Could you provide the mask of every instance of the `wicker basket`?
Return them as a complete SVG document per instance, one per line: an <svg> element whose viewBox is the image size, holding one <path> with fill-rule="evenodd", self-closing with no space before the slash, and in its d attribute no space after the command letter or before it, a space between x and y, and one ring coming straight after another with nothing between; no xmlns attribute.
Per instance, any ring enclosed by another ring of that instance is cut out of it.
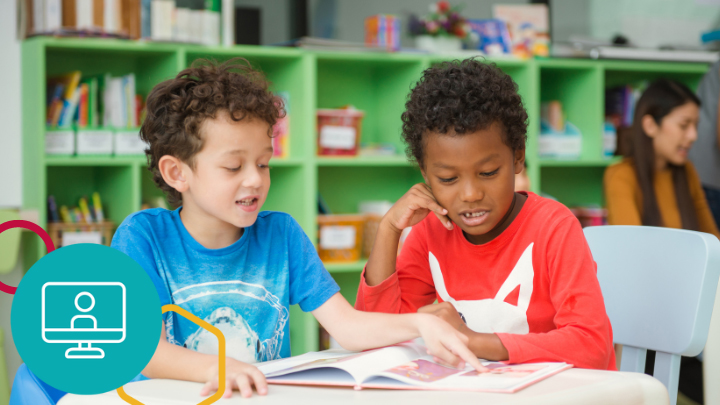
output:
<svg viewBox="0 0 720 405"><path fill-rule="evenodd" d="M110 221L104 221L100 223L74 223L54 222L48 223L48 232L56 248L61 247L63 239L62 235L66 232L99 232L102 237L102 245L110 246L115 226L114 222Z"/></svg>

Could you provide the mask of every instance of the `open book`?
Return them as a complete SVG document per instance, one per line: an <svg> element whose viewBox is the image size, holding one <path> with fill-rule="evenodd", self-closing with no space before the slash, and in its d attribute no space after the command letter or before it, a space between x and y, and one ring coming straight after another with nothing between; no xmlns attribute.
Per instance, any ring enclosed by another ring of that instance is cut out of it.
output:
<svg viewBox="0 0 720 405"><path fill-rule="evenodd" d="M259 365L259 369L266 375L268 383L273 384L342 386L350 386L356 389L369 388L404 389L453 390L510 393L515 392L573 366L565 363L538 363L515 365L507 365L495 362L481 362L491 371L487 373L479 373L469 366L464 369L451 368L433 362L431 356L426 355L426 349L422 344L408 342L397 345L358 353L339 350L330 350L311 353Z"/></svg>

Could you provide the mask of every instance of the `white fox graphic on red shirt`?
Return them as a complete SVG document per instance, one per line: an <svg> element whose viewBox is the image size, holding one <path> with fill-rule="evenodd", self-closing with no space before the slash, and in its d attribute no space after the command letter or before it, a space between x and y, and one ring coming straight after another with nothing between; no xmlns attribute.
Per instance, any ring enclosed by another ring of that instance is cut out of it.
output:
<svg viewBox="0 0 720 405"><path fill-rule="evenodd" d="M532 242L524 251L510 274L502 285L494 298L479 300L457 300L450 296L446 288L440 265L433 253L429 251L429 262L432 276L437 294L443 301L451 303L461 315L469 328L478 333L502 333L525 334L529 333L529 327L526 313L532 296L534 272L532 262L532 249L534 244ZM508 295L519 287L517 306L504 301Z"/></svg>

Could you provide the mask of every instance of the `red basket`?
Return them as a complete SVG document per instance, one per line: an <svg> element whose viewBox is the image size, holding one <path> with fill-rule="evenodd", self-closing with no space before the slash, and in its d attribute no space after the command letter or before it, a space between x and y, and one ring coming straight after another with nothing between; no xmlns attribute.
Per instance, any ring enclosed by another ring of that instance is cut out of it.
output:
<svg viewBox="0 0 720 405"><path fill-rule="evenodd" d="M355 156L358 154L361 132L361 122L364 115L363 111L352 109L317 109L318 149L318 155L323 156Z"/></svg>

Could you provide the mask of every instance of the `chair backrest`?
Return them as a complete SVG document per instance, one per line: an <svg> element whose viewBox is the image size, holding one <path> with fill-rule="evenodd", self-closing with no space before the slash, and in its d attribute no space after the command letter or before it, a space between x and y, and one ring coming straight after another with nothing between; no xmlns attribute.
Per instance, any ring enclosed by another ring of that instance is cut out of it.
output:
<svg viewBox="0 0 720 405"><path fill-rule="evenodd" d="M17 371L14 379L10 397L9 405L55 405L66 393L56 389L40 380L29 370L25 364L22 364Z"/></svg>
<svg viewBox="0 0 720 405"><path fill-rule="evenodd" d="M624 344L620 371L642 372L645 367L646 349L656 350L654 376L665 384L668 389L672 403L676 402L680 355L695 356L701 352L706 342L720 271L720 242L714 235L684 230L643 226L604 226L585 228L584 232L597 266L597 272L608 315L612 324L615 343Z"/></svg>

